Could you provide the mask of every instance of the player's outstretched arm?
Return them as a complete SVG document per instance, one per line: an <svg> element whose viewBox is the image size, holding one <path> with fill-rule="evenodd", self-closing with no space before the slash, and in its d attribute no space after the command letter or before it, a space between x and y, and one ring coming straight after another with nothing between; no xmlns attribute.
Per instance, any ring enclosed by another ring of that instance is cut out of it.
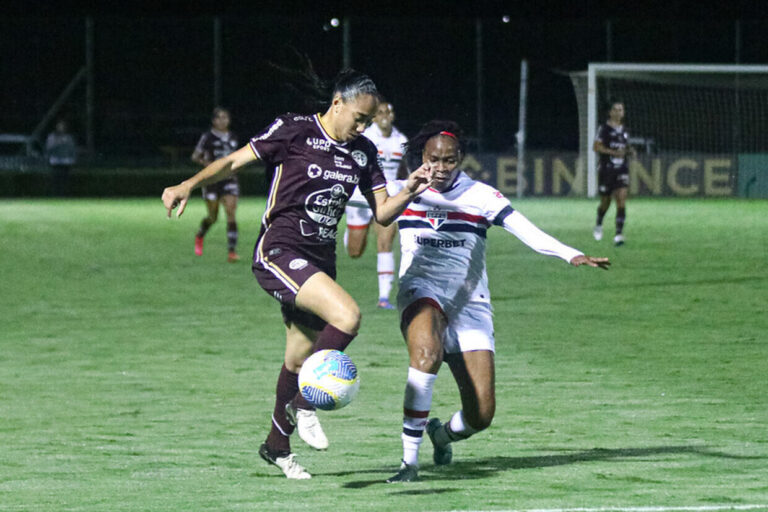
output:
<svg viewBox="0 0 768 512"><path fill-rule="evenodd" d="M593 267L598 267L603 269L608 270L611 264L608 258L600 257L594 257L583 255L579 255L571 259L570 264L576 266L587 265Z"/></svg>
<svg viewBox="0 0 768 512"><path fill-rule="evenodd" d="M186 206L191 191L197 187L217 182L257 159L250 146L245 146L224 157L213 162L192 177L175 186L165 188L162 195L162 200L166 209L168 218L170 218L173 210L178 206L177 217L181 216Z"/></svg>
<svg viewBox="0 0 768 512"><path fill-rule="evenodd" d="M428 164L424 164L410 174L406 181L405 187L396 194L390 197L385 188L373 194L369 194L368 201L373 211L376 221L383 226L387 226L393 222L406 208L409 203L417 196L431 186L433 173Z"/></svg>

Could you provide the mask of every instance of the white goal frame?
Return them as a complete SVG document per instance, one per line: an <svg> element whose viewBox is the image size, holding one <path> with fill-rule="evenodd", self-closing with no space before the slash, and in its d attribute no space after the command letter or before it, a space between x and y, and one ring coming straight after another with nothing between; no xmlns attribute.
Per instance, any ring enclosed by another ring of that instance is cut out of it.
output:
<svg viewBox="0 0 768 512"><path fill-rule="evenodd" d="M598 109L597 100L598 96L597 77L631 78L631 73L698 73L747 74L768 74L768 65L721 65L699 64L658 64L636 63L589 63L587 73L587 147L580 150L586 150L587 186L587 197L595 197L597 193L597 179L596 156L592 149L593 141L598 125Z"/></svg>

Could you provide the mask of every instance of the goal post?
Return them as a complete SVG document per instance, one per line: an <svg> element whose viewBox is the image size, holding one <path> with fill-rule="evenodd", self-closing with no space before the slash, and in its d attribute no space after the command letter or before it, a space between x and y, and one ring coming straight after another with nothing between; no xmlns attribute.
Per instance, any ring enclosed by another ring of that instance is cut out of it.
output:
<svg viewBox="0 0 768 512"><path fill-rule="evenodd" d="M688 153L720 155L768 154L768 74L768 65L653 64L631 63L590 63L586 72L575 72L570 74L578 104L580 132L579 141L580 160L586 164L588 197L594 197L597 192L597 159L592 147L598 125L606 117L610 102L619 100L625 103L630 143L643 153L682 155Z"/></svg>

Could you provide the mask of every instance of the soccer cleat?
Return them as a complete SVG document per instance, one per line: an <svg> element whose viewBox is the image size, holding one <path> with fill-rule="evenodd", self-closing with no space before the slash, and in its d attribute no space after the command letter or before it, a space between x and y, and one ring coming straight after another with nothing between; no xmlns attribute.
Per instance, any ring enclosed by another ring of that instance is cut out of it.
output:
<svg viewBox="0 0 768 512"><path fill-rule="evenodd" d="M624 245L625 240L623 235L621 234L617 234L614 238L614 245L616 246L620 246Z"/></svg>
<svg viewBox="0 0 768 512"><path fill-rule="evenodd" d="M436 465L448 465L452 460L452 447L450 443L442 445L436 442L434 435L437 430L443 426L438 418L431 418L426 425L426 431L432 443L434 451L433 452L433 460Z"/></svg>
<svg viewBox="0 0 768 512"><path fill-rule="evenodd" d="M296 426L301 439L313 448L317 450L324 450L328 448L329 442L321 426L315 410L297 409L289 402L285 408L287 417L290 423Z"/></svg>
<svg viewBox="0 0 768 512"><path fill-rule="evenodd" d="M239 255L234 251L229 251L228 256L228 262L230 263L234 263L239 261L240 259Z"/></svg>
<svg viewBox="0 0 768 512"><path fill-rule="evenodd" d="M377 307L381 309L392 310L396 309L395 306L391 304L389 300L386 298L380 298L377 303Z"/></svg>
<svg viewBox="0 0 768 512"><path fill-rule="evenodd" d="M295 454L288 452L272 452L265 442L259 447L259 455L268 463L278 466L283 472L288 479L310 479L311 475L295 460Z"/></svg>
<svg viewBox="0 0 768 512"><path fill-rule="evenodd" d="M404 461L401 461L401 465L399 471L394 475L386 480L386 483L390 483L411 482L419 480L418 473L418 466L406 464Z"/></svg>
<svg viewBox="0 0 768 512"><path fill-rule="evenodd" d="M195 246L194 250L196 255L198 256L202 256L203 252L203 237L199 236L195 236Z"/></svg>
<svg viewBox="0 0 768 512"><path fill-rule="evenodd" d="M596 225L593 230L593 236L596 241L600 241L602 239L603 235L603 231L602 226L598 225Z"/></svg>

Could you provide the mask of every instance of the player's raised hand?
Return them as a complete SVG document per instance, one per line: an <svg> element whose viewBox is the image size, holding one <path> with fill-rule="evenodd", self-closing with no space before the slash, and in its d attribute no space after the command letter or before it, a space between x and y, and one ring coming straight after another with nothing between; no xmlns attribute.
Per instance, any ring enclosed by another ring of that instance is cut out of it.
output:
<svg viewBox="0 0 768 512"><path fill-rule="evenodd" d="M587 265L593 267L598 267L603 269L608 270L610 266L610 262L608 258L600 257L593 257L584 255L580 255L573 258L569 263L574 266Z"/></svg>
<svg viewBox="0 0 768 512"><path fill-rule="evenodd" d="M189 186L182 183L178 185L164 189L162 196L162 200L167 211L167 217L171 218L173 209L178 206L177 217L181 216L186 206L191 191Z"/></svg>
<svg viewBox="0 0 768 512"><path fill-rule="evenodd" d="M433 171L429 163L424 163L409 175L406 182L406 187L413 196L418 195L431 186L433 181Z"/></svg>

